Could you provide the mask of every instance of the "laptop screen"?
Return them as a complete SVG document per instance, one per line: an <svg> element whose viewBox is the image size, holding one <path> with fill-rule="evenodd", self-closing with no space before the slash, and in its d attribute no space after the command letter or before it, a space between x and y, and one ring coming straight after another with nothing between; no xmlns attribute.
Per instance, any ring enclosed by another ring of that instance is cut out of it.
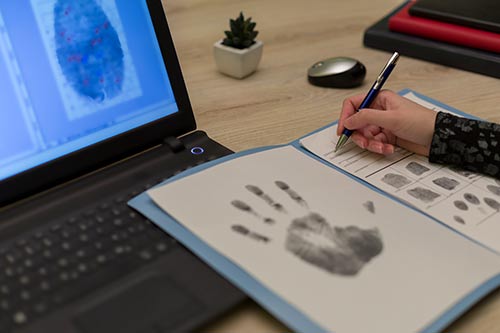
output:
<svg viewBox="0 0 500 333"><path fill-rule="evenodd" d="M17 0L0 2L0 180L164 117L178 110L145 0L137 1L103 0Z"/></svg>

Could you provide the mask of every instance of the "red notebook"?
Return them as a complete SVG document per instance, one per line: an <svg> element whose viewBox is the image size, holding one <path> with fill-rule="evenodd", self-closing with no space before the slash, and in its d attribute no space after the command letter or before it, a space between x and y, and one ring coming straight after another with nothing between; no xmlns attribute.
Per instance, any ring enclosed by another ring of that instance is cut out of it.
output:
<svg viewBox="0 0 500 333"><path fill-rule="evenodd" d="M416 1L410 1L407 5L395 14L389 20L389 29L393 31L446 42L453 44L461 45L484 50L500 53L500 34L459 25L410 15L408 10Z"/></svg>

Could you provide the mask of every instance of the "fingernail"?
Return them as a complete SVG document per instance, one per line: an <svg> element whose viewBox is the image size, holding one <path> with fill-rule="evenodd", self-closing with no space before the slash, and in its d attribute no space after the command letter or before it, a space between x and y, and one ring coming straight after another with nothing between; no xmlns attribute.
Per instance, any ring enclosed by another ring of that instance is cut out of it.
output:
<svg viewBox="0 0 500 333"><path fill-rule="evenodd" d="M373 144L372 147L373 151L377 153L382 154L383 152L383 148L380 144L376 143L378 144Z"/></svg>

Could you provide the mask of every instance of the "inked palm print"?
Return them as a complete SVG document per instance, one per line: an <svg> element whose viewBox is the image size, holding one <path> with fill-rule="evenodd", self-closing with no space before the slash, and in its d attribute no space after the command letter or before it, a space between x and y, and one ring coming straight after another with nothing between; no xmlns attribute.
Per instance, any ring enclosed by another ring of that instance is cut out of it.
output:
<svg viewBox="0 0 500 333"><path fill-rule="evenodd" d="M326 219L319 214L309 210L309 206L305 199L285 182L281 181L275 181L274 185L287 194L293 204L301 205L306 213L302 217L292 218L287 230L287 237L284 245L286 250L306 262L330 273L348 276L356 275L366 264L381 253L383 248L381 236L377 228L369 229L363 229L356 226L339 227L330 225ZM255 209L242 200L235 200L230 203L242 212L250 214L264 223L272 225L277 221L260 212L271 208L283 214L288 214L285 206L275 200L261 188L255 185L247 185L246 189L251 193L259 197L268 207ZM247 227L233 224L232 229L241 234L265 243L271 241L268 237L252 231ZM373 202L368 208L365 202L361 206L373 213L374 211Z"/></svg>

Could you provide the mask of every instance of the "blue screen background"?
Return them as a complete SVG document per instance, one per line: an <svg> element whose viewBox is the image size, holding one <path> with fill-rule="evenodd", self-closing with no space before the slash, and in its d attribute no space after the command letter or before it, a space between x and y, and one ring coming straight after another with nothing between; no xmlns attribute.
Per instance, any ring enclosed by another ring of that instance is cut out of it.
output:
<svg viewBox="0 0 500 333"><path fill-rule="evenodd" d="M86 116L71 120L67 116L38 26L29 0L18 0L14 1L0 1L0 11L28 94L28 99L19 100L8 77L5 58L0 54L0 85L1 106L0 117L0 180L47 161L122 132L178 111L149 15L145 1L115 1L128 43L128 48L135 67L142 92L141 96ZM29 133L20 108L21 103L31 106L34 111L36 124L40 134L39 140L45 144L44 148L34 152L33 135ZM160 109L151 109L151 105L165 105ZM23 159L13 157L26 154Z"/></svg>
<svg viewBox="0 0 500 333"><path fill-rule="evenodd" d="M0 60L0 89L1 99L0 122L0 161L5 160L24 151L28 151L33 149L34 145L31 139L21 112L17 112L19 109L18 100L14 89L9 80L5 79L9 77L8 70L6 67L6 63Z"/></svg>

